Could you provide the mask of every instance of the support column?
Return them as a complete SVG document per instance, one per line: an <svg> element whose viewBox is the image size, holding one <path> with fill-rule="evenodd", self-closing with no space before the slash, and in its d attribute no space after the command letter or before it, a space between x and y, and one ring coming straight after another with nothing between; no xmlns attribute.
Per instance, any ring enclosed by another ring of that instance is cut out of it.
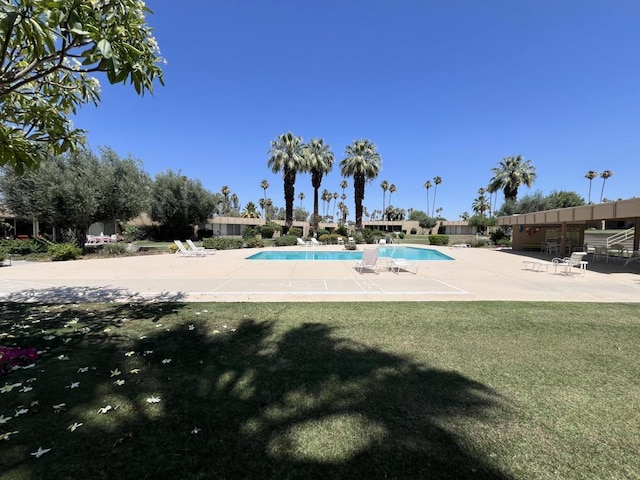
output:
<svg viewBox="0 0 640 480"><path fill-rule="evenodd" d="M635 251L639 251L640 249L640 217L636 217L635 219L635 223L634 227L635 227L633 243L633 250Z"/></svg>

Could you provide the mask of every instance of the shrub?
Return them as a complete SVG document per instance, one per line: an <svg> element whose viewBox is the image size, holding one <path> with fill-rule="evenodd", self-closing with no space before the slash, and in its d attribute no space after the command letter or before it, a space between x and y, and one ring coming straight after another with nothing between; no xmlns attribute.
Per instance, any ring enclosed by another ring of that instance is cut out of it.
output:
<svg viewBox="0 0 640 480"><path fill-rule="evenodd" d="M276 246L292 246L297 244L297 239L298 237L291 235L285 235L280 237L276 238L274 242Z"/></svg>
<svg viewBox="0 0 640 480"><path fill-rule="evenodd" d="M411 228L410 233L410 234L414 235L417 234L417 229L415 228Z"/></svg>
<svg viewBox="0 0 640 480"><path fill-rule="evenodd" d="M476 248L484 247L488 245L489 243L487 240L483 239L472 239L470 243L471 247Z"/></svg>
<svg viewBox="0 0 640 480"><path fill-rule="evenodd" d="M207 238L202 241L204 247L208 249L226 250L233 249L239 249L243 248L244 243L244 239L232 238L215 237L211 238Z"/></svg>
<svg viewBox="0 0 640 480"><path fill-rule="evenodd" d="M119 256L128 255L127 244L123 243L106 243L103 247L101 254L105 256Z"/></svg>
<svg viewBox="0 0 640 480"><path fill-rule="evenodd" d="M4 262L7 257L7 254L5 250L0 249L0 265Z"/></svg>
<svg viewBox="0 0 640 480"><path fill-rule="evenodd" d="M78 258L81 253L81 249L74 244L75 243L68 243L54 244L50 245L48 251L52 258L52 261L61 261L74 260Z"/></svg>
<svg viewBox="0 0 640 480"><path fill-rule="evenodd" d="M242 236L245 241L251 238L255 238L257 235L261 234L261 230L259 227L255 226L251 226L246 228Z"/></svg>
<svg viewBox="0 0 640 480"><path fill-rule="evenodd" d="M297 238L302 236L302 229L298 227L291 227L289 230L288 235L292 236Z"/></svg>
<svg viewBox="0 0 640 480"><path fill-rule="evenodd" d="M37 253L43 253L48 251L48 244L46 240L41 239L19 240L2 240L0 243L0 247L10 254L22 256Z"/></svg>
<svg viewBox="0 0 640 480"><path fill-rule="evenodd" d="M335 233L344 237L344 236L348 236L348 231L346 225L342 224L337 227Z"/></svg>
<svg viewBox="0 0 640 480"><path fill-rule="evenodd" d="M146 239L148 234L148 229L144 227L133 225L125 225L123 233L124 239L127 242L132 242Z"/></svg>
<svg viewBox="0 0 640 480"><path fill-rule="evenodd" d="M404 239L405 238L405 234L404 232L400 232L396 235L401 239Z"/></svg>
<svg viewBox="0 0 640 480"><path fill-rule="evenodd" d="M449 241L449 236L447 235L429 235L428 237L430 245L437 245L439 246L448 245Z"/></svg>
<svg viewBox="0 0 640 480"><path fill-rule="evenodd" d="M173 243L169 245L168 248L170 252L170 253L175 254L177 252L178 248L178 246L174 243Z"/></svg>
<svg viewBox="0 0 640 480"><path fill-rule="evenodd" d="M497 230L493 232L489 235L492 242L497 243L501 240L505 238L508 238L507 234L501 229L497 229Z"/></svg>
<svg viewBox="0 0 640 480"><path fill-rule="evenodd" d="M248 248L263 248L264 246L264 242L262 239L255 237L245 238L245 246Z"/></svg>
<svg viewBox="0 0 640 480"><path fill-rule="evenodd" d="M357 245L355 244L345 244L345 249L348 250L357 250Z"/></svg>
<svg viewBox="0 0 640 480"><path fill-rule="evenodd" d="M318 238L319 238L323 235L327 235L331 233L328 230L324 229L318 229L316 233Z"/></svg>
<svg viewBox="0 0 640 480"><path fill-rule="evenodd" d="M260 232L263 239L272 239L275 231L273 227L269 225L265 225L260 228Z"/></svg>
<svg viewBox="0 0 640 480"><path fill-rule="evenodd" d="M505 237L500 239L496 242L495 243L500 246L504 246L506 247L511 246L511 241L510 239Z"/></svg>

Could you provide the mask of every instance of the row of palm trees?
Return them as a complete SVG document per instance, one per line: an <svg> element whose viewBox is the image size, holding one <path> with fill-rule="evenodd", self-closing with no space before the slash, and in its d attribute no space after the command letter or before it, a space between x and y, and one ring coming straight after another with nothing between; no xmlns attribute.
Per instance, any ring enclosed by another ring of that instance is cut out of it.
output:
<svg viewBox="0 0 640 480"><path fill-rule="evenodd" d="M303 143L302 137L296 136L291 131L279 136L271 142L269 153L268 166L274 174L282 172L284 184L285 212L285 232L293 225L293 206L295 195L295 181L297 172L310 172L314 191L314 206L312 218L312 225L317 229L319 222L319 191L323 176L332 170L335 157L329 146L321 139L311 139L308 144ZM340 163L341 173L344 178L353 177L354 189L356 230L362 230L363 202L366 181L374 179L380 173L382 160L376 146L368 138L355 141L345 149L345 157ZM347 186L344 182L343 193Z"/></svg>
<svg viewBox="0 0 640 480"><path fill-rule="evenodd" d="M434 184L432 184L430 180L427 180L423 186L427 191L427 208L426 212L429 216L429 191L431 187L435 185L434 189L433 208L432 206L431 216L434 217L435 215L435 204L437 192L437 186L442 183L442 179L439 175L433 178Z"/></svg>

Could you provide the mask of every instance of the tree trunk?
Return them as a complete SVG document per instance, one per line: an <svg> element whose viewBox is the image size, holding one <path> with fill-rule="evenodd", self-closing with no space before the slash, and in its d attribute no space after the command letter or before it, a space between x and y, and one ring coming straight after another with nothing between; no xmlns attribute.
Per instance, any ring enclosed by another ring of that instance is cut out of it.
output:
<svg viewBox="0 0 640 480"><path fill-rule="evenodd" d="M354 177L354 186L355 208L355 219L356 223L355 227L356 231L361 231L363 227L362 222L363 211L362 202L364 198L365 184L365 179L364 174L355 174Z"/></svg>
<svg viewBox="0 0 640 480"><path fill-rule="evenodd" d="M285 214L285 219L284 232L286 235L293 224L293 209L295 193L294 187L296 175L296 171L291 169L286 169L284 176Z"/></svg>

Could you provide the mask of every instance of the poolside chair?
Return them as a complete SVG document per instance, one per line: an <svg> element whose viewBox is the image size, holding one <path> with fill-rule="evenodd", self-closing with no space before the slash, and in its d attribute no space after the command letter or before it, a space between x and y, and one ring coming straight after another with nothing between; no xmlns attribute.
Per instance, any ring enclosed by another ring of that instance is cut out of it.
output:
<svg viewBox="0 0 640 480"><path fill-rule="evenodd" d="M302 239L303 238L298 237L297 240L297 244L301 246L306 246L310 245L310 242L307 242Z"/></svg>
<svg viewBox="0 0 640 480"><path fill-rule="evenodd" d="M373 271L376 275L379 271L378 252L377 248L364 248L362 258L356 262L355 268L360 274L365 270Z"/></svg>
<svg viewBox="0 0 640 480"><path fill-rule="evenodd" d="M356 243L354 237L348 237L348 243L350 244L354 244Z"/></svg>
<svg viewBox="0 0 640 480"><path fill-rule="evenodd" d="M573 267L579 267L582 275L586 275L587 264L589 263L582 258L588 254L585 252L573 252L570 257L558 258L551 259L554 265L554 271L557 271L558 266L564 267L564 273L570 274Z"/></svg>
<svg viewBox="0 0 640 480"><path fill-rule="evenodd" d="M325 244L323 242L319 242L317 239L312 237L310 240L310 243L315 246L320 246Z"/></svg>
<svg viewBox="0 0 640 480"><path fill-rule="evenodd" d="M197 247L191 239L187 239L186 241L189 247L189 250L195 252L200 252L200 253L204 252L204 254L215 254L216 250L217 249L207 249L204 247Z"/></svg>
<svg viewBox="0 0 640 480"><path fill-rule="evenodd" d="M386 243L386 239L380 239L378 243L380 245L386 245L387 241Z"/></svg>
<svg viewBox="0 0 640 480"><path fill-rule="evenodd" d="M411 262L403 258L390 258L388 263L389 269L397 274L401 271L406 271L417 275L418 268L418 264L415 262Z"/></svg>
<svg viewBox="0 0 640 480"><path fill-rule="evenodd" d="M188 250L180 240L174 240L175 245L179 248L176 252L176 255L182 257L187 257L204 256L205 254L204 252L198 251Z"/></svg>

